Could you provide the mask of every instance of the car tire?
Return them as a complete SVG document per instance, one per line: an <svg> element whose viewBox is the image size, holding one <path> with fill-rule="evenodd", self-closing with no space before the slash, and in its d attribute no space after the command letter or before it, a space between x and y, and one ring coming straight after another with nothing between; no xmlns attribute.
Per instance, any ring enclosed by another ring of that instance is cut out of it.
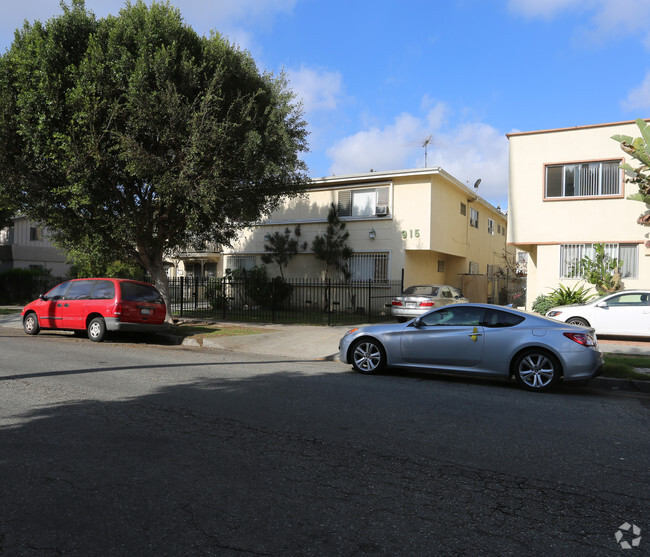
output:
<svg viewBox="0 0 650 557"><path fill-rule="evenodd" d="M40 331L40 327L37 316L34 312L30 312L25 316L23 320L23 324L24 332L29 335L37 335Z"/></svg>
<svg viewBox="0 0 650 557"><path fill-rule="evenodd" d="M354 342L351 349L351 356L352 366L357 372L365 374L373 374L382 370L386 365L386 356L384 348L377 340L370 338L363 338Z"/></svg>
<svg viewBox="0 0 650 557"><path fill-rule="evenodd" d="M567 324L578 325L586 327L589 327L590 325L588 321L582 318L578 317L570 317L566 322Z"/></svg>
<svg viewBox="0 0 650 557"><path fill-rule="evenodd" d="M517 356L513 364L513 371L516 381L525 389L536 392L543 392L552 389L559 380L561 373L561 368L558 359L548 351L541 349L528 349Z"/></svg>
<svg viewBox="0 0 650 557"><path fill-rule="evenodd" d="M91 320L88 325L87 330L88 337L91 341L95 342L99 342L103 341L106 335L106 325L104 319L100 317L96 317Z"/></svg>

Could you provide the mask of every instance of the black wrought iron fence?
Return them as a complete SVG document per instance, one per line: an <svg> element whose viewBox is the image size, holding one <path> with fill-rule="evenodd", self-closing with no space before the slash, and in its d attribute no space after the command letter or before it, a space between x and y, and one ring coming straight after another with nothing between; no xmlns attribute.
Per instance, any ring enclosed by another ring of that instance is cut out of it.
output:
<svg viewBox="0 0 650 557"><path fill-rule="evenodd" d="M402 291L402 281L385 281L381 282L367 281L343 282L315 279L282 279L262 280L249 277L237 278L221 278L181 277L170 280L170 301L172 313L180 317L205 317L221 319L278 323L285 322L298 322L320 324L331 324L389 319L392 298Z"/></svg>

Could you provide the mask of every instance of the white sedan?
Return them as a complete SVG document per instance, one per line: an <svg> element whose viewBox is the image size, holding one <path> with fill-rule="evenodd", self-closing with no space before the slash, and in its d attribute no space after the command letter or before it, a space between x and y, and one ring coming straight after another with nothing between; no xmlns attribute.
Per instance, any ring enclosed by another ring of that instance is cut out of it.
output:
<svg viewBox="0 0 650 557"><path fill-rule="evenodd" d="M595 328L596 335L650 336L650 290L624 290L597 298L585 304L561 306L550 309L545 316L567 323Z"/></svg>

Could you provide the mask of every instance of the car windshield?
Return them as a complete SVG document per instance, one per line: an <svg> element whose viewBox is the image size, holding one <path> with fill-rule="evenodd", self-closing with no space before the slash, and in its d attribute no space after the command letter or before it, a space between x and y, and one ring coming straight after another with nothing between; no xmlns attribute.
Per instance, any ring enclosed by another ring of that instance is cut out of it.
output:
<svg viewBox="0 0 650 557"><path fill-rule="evenodd" d="M127 282L121 283L122 299L126 301L145 302L154 302L158 303L162 302L162 297L156 288L152 285Z"/></svg>
<svg viewBox="0 0 650 557"><path fill-rule="evenodd" d="M403 295L430 296L436 296L438 293L438 287L426 285L410 286L403 293Z"/></svg>

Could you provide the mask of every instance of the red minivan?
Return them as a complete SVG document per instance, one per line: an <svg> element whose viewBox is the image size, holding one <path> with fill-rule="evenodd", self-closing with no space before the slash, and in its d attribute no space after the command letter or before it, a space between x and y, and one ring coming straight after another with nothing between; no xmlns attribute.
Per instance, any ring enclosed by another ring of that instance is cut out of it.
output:
<svg viewBox="0 0 650 557"><path fill-rule="evenodd" d="M85 278L69 280L60 284L23 308L22 315L24 331L30 335L38 334L41 329L86 331L91 341L100 342L105 338L107 331L144 332L156 333L170 330L165 320L166 314L166 306L160 292L151 284L132 280L112 278Z"/></svg>

